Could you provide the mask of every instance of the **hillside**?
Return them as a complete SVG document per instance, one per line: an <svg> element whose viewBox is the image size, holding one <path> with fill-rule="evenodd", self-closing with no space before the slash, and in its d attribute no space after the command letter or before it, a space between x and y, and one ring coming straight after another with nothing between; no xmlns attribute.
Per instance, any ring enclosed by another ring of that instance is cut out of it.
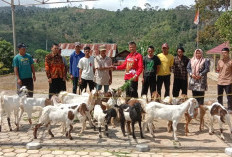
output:
<svg viewBox="0 0 232 157"><path fill-rule="evenodd" d="M33 52L37 49L46 49L46 39L48 42L49 50L51 43L69 42L80 41L84 43L117 43L120 51L127 48L127 43L130 41L135 41L138 43L138 47L145 47L151 44L157 48L157 52L160 51L161 44L165 42L169 43L172 52L175 51L177 45L181 43L191 55L196 45L196 26L193 22L195 11L194 7L180 6L173 9L166 10L162 9L157 10L153 9L147 9L143 10L137 7L133 7L131 10L127 8L115 12L99 9L85 9L73 7L71 8L67 7L61 8L49 9L34 7L16 7L16 21L17 43L24 42L29 45L29 51ZM0 38L4 39L11 42L12 40L11 12L10 7L0 7ZM210 44L215 44L220 39L216 39Z"/></svg>

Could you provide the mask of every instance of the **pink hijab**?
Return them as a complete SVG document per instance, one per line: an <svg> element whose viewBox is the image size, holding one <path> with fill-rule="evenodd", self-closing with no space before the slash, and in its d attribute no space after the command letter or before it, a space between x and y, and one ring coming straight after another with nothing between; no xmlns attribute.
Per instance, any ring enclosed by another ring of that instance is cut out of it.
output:
<svg viewBox="0 0 232 157"><path fill-rule="evenodd" d="M194 55L192 59L191 58L191 62L192 74L199 75L199 71L201 67L202 67L205 61L205 59L203 57L203 51L200 49L196 49L194 53ZM196 56L197 51L199 51L201 54L202 55L200 59L197 59Z"/></svg>

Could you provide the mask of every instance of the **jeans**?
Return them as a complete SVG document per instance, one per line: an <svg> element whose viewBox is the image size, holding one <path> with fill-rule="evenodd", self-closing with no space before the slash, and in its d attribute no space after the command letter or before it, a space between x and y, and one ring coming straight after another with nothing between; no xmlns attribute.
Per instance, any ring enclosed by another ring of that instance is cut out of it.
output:
<svg viewBox="0 0 232 157"><path fill-rule="evenodd" d="M108 92L109 88L109 85L103 85L96 84L96 90L101 90L102 88L102 86L104 86L104 93Z"/></svg>
<svg viewBox="0 0 232 157"><path fill-rule="evenodd" d="M73 77L73 92L75 95L77 91L78 81L79 78L77 77Z"/></svg>
<svg viewBox="0 0 232 157"><path fill-rule="evenodd" d="M142 90L141 95L147 95L148 91L149 86L150 88L150 94L152 94L155 90L156 92L156 76L144 76L144 82L142 86Z"/></svg>
<svg viewBox="0 0 232 157"><path fill-rule="evenodd" d="M49 83L49 100L52 96L52 95L60 93L62 91L66 91L66 82L61 78L54 78L56 79L52 79L52 83Z"/></svg>
<svg viewBox="0 0 232 157"><path fill-rule="evenodd" d="M227 96L228 104L228 109L231 110L232 110L232 94L231 96L232 92L232 84L228 85L219 85L217 86L218 94L218 98L217 98L219 103L223 105L223 96L222 96L225 89L225 91Z"/></svg>
<svg viewBox="0 0 232 157"><path fill-rule="evenodd" d="M172 75L167 75L163 76L158 76L157 79L157 91L160 96L161 96L161 89L164 82L165 89L165 93L164 97L166 97L170 95L169 93L170 91L170 76Z"/></svg>
<svg viewBox="0 0 232 157"><path fill-rule="evenodd" d="M138 82L137 81L135 82L136 81L131 81L131 86L130 87L126 89L126 97L131 97L138 98L138 91L137 93L138 87ZM125 80L126 83L128 80Z"/></svg>
<svg viewBox="0 0 232 157"><path fill-rule="evenodd" d="M82 93L83 89L87 89L87 84L88 84L90 92L91 91L94 89L95 83L94 84L93 80L88 80L82 79L82 85L81 83L80 88Z"/></svg>
<svg viewBox="0 0 232 157"><path fill-rule="evenodd" d="M187 90L188 84L187 79L184 79L174 78L173 88L172 95L173 93L173 97L178 97L179 95L180 90L183 92L181 93L187 95Z"/></svg>

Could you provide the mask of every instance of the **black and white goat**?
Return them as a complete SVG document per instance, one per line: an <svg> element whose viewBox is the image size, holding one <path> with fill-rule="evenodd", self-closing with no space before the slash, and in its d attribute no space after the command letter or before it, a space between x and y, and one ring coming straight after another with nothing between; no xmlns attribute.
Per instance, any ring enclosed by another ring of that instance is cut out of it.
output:
<svg viewBox="0 0 232 157"><path fill-rule="evenodd" d="M8 96L3 93L0 94L0 104L1 102L0 109L0 123L1 121L0 128L0 133L1 131L2 122L3 114L5 113L7 114L7 118L8 124L10 131L12 131L11 123L10 122L10 118L11 112L14 112L15 122L15 123L17 127L16 129L18 132L19 128L19 115L20 99L21 97L26 95L28 92L28 88L27 90L26 86L22 86L19 90L19 95Z"/></svg>
<svg viewBox="0 0 232 157"><path fill-rule="evenodd" d="M220 133L221 139L223 139L224 141L225 138L223 134L223 126L222 128L223 123L228 124L231 135L232 133L232 126L230 120L230 116L228 112L220 103L216 102L215 102L210 106L206 106L206 109L209 111L210 115L210 119L209 134L212 135L214 134L214 129L213 127L214 119L218 119L217 120L219 124L220 129Z"/></svg>
<svg viewBox="0 0 232 157"><path fill-rule="evenodd" d="M113 108L111 108L107 110L103 111L101 106L99 105L95 105L94 109L93 118L97 120L98 124L99 134L99 138L101 138L102 137L101 132L101 125L104 126L105 126L105 129L106 135L108 138L108 125L106 124L109 124L111 120L112 117L116 117L117 115L116 110Z"/></svg>
<svg viewBox="0 0 232 157"><path fill-rule="evenodd" d="M131 121L132 127L132 135L135 140L136 138L134 131L134 126L137 121L139 123L140 133L141 138L145 138L143 136L141 125L142 117L142 113L144 112L142 107L140 103L136 103L132 106L127 104L123 104L119 106L117 105L114 106L119 108L120 119L121 125L121 129L124 136L126 136L125 133L125 123L127 123L127 128L129 133L129 124Z"/></svg>

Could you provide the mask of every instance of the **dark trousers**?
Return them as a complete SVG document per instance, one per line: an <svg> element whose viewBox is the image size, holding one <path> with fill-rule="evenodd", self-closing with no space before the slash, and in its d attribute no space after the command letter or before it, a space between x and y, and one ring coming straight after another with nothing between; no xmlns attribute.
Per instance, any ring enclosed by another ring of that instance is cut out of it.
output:
<svg viewBox="0 0 232 157"><path fill-rule="evenodd" d="M78 81L79 78L77 77L73 77L73 92L75 95L77 91Z"/></svg>
<svg viewBox="0 0 232 157"><path fill-rule="evenodd" d="M161 91L163 83L164 83L165 89L165 93L164 97L171 95L169 94L170 90L170 76L172 75L166 75L164 76L157 76L157 91L160 96L161 96Z"/></svg>
<svg viewBox="0 0 232 157"><path fill-rule="evenodd" d="M141 95L147 95L148 91L149 86L150 88L150 94L152 94L155 90L156 92L156 76L144 76L144 83L143 83Z"/></svg>
<svg viewBox="0 0 232 157"><path fill-rule="evenodd" d="M195 99L196 97L196 101L197 100L199 105L204 105L204 98L205 92L203 91L192 91L192 94Z"/></svg>
<svg viewBox="0 0 232 157"><path fill-rule="evenodd" d="M94 84L93 80L88 80L82 79L82 85L81 83L80 88L82 93L83 89L87 89L87 84L88 84L90 92L91 91L94 89L95 83Z"/></svg>
<svg viewBox="0 0 232 157"><path fill-rule="evenodd" d="M52 79L52 83L49 83L49 99L53 96L51 95L57 94L62 91L66 91L66 85L65 80L64 82L62 78L54 78L56 79Z"/></svg>
<svg viewBox="0 0 232 157"><path fill-rule="evenodd" d="M231 110L232 110L232 94L231 96L232 92L232 84L228 85L218 85L217 88L218 94L218 98L217 98L219 103L223 105L223 96L222 96L225 89L225 91L227 96L228 104L228 109Z"/></svg>
<svg viewBox="0 0 232 157"><path fill-rule="evenodd" d="M187 88L188 86L187 79L184 79L174 78L173 88L172 95L173 93L173 97L178 97L179 95L180 90L183 92L181 93L187 95Z"/></svg>
<svg viewBox="0 0 232 157"><path fill-rule="evenodd" d="M135 82L136 81L131 81L131 83L130 87L126 89L126 95L127 97L131 97L138 98L138 91L137 93L138 87L138 82L137 81ZM126 83L128 80L125 80Z"/></svg>
<svg viewBox="0 0 232 157"><path fill-rule="evenodd" d="M17 84L17 88L18 90L23 86L27 86L25 87L29 90L28 91L27 97L33 97L33 88L34 90L33 79L31 78L27 78L25 79L21 79L22 83L22 85L21 86Z"/></svg>

